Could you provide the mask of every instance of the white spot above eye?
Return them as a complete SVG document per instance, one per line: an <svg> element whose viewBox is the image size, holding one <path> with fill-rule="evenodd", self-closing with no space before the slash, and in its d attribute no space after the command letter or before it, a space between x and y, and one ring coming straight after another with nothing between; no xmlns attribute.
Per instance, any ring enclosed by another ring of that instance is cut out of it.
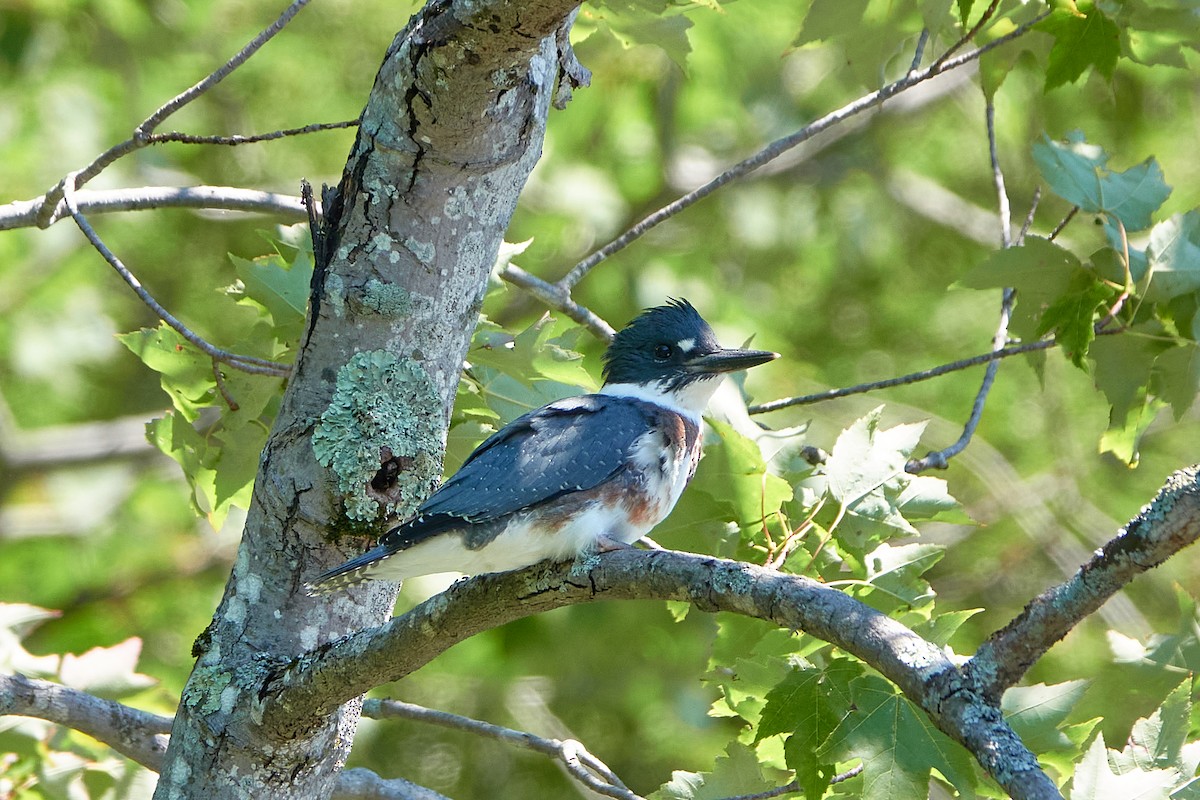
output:
<svg viewBox="0 0 1200 800"><path fill-rule="evenodd" d="M687 353L691 351L695 348L695 338L686 338L678 341L677 346L683 353Z"/></svg>

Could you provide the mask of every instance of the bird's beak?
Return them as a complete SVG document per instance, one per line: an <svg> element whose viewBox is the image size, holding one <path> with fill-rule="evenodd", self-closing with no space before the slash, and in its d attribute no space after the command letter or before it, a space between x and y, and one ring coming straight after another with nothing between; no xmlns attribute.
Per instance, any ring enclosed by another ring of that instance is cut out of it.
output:
<svg viewBox="0 0 1200 800"><path fill-rule="evenodd" d="M778 353L767 351L736 349L722 349L717 351L696 356L685 362L685 366L688 371L717 374L738 371L769 362L780 357Z"/></svg>

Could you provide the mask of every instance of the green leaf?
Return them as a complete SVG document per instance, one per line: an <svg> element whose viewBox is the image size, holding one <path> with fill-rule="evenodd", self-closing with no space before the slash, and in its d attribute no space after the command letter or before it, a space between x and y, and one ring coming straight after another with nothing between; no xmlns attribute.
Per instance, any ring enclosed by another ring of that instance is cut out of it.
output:
<svg viewBox="0 0 1200 800"><path fill-rule="evenodd" d="M1161 354L1154 363L1154 386L1160 397L1171 405L1176 420L1180 420L1193 404L1200 390L1200 345L1188 339L1181 346L1175 347Z"/></svg>
<svg viewBox="0 0 1200 800"><path fill-rule="evenodd" d="M1159 223L1151 230L1147 251L1151 280L1147 295L1148 300L1162 301L1197 291L1200 287L1200 209L1193 209L1185 214L1173 216L1169 219Z"/></svg>
<svg viewBox="0 0 1200 800"><path fill-rule="evenodd" d="M962 625L984 609L967 609L958 611L938 613L928 620L912 626L913 631L933 644L940 646L945 646Z"/></svg>
<svg viewBox="0 0 1200 800"><path fill-rule="evenodd" d="M846 515L833 532L845 551L859 557L875 543L894 536L917 533L911 522L922 519L966 520L956 509L957 504L946 490L944 481L934 477L909 475L904 468L924 429L924 423L900 425L889 429L879 428L882 412L882 406L854 423L840 435L823 467L825 490Z"/></svg>
<svg viewBox="0 0 1200 800"><path fill-rule="evenodd" d="M805 18L803 26L792 45L798 47L806 43L840 37L848 31L853 31L858 29L869 4L870 0L814 0Z"/></svg>
<svg viewBox="0 0 1200 800"><path fill-rule="evenodd" d="M117 339L140 358L147 366L161 374L161 385L180 414L190 422L196 420L202 408L212 404L215 390L211 359L197 350L178 333L164 323L155 328L144 328L133 333L117 335Z"/></svg>
<svg viewBox="0 0 1200 800"><path fill-rule="evenodd" d="M1023 339L1037 339L1039 323L1044 312L1068 291L1072 280L1083 268L1078 258L1069 251L1043 238L1031 236L1020 246L994 251L984 261L961 278L956 285L976 289L992 289L1010 287L1017 289L1017 300L1010 326L1013 333Z"/></svg>
<svg viewBox="0 0 1200 800"><path fill-rule="evenodd" d="M868 582L882 591L872 594L868 602L889 614L901 607L915 608L930 603L935 596L929 584L920 577L945 556L945 548L940 545L915 543L896 546L884 543L873 550L865 560Z"/></svg>
<svg viewBox="0 0 1200 800"><path fill-rule="evenodd" d="M1071 748L1073 743L1060 729L1068 715L1083 695L1088 685L1086 680L1076 680L1052 685L1042 684L1014 687L1005 692L1000 705L1006 719L1028 748L1035 754Z"/></svg>
<svg viewBox="0 0 1200 800"><path fill-rule="evenodd" d="M1157 399L1143 395L1142 401L1132 406L1124 417L1111 413L1109 427L1101 437L1099 452L1104 453L1109 452L1132 468L1137 466L1140 459L1139 448L1140 440L1165 404Z"/></svg>
<svg viewBox="0 0 1200 800"><path fill-rule="evenodd" d="M855 708L841 723L822 747L819 755L839 762L861 758L863 767L863 800L892 800L927 796L930 770L935 769L962 793L971 793L976 781L974 768L967 752L935 728L925 714L917 709L880 676L869 675L854 679L851 685Z"/></svg>
<svg viewBox="0 0 1200 800"><path fill-rule="evenodd" d="M1170 787L1178 780L1174 770L1148 770L1136 769L1118 774L1110 767L1107 750L1102 734L1098 734L1093 743L1077 766L1073 779L1069 800L1168 800Z"/></svg>
<svg viewBox="0 0 1200 800"><path fill-rule="evenodd" d="M726 749L725 755L718 757L711 773L690 773L678 771L672 773L672 780L650 795L650 800L719 800L733 796L767 791L776 787L763 776L761 766L755 753L750 747L733 741Z"/></svg>
<svg viewBox="0 0 1200 800"><path fill-rule="evenodd" d="M1115 299L1117 291L1100 281L1088 271L1081 269L1075 273L1065 294L1049 306L1042 315L1035 330L1038 337L1053 331L1055 339L1074 364L1081 369L1086 369L1085 362L1089 348L1095 337L1095 326L1098 309L1105 309L1104 302Z"/></svg>
<svg viewBox="0 0 1200 800"><path fill-rule="evenodd" d="M834 763L818 757L819 749L852 707L850 682L863 673L862 665L849 659L835 659L822 670L809 669L795 671L769 694L759 731L759 738L763 738L762 729L768 725L768 713L773 727L790 732L784 749L787 766L793 771L808 797L821 797L834 773Z"/></svg>
<svg viewBox="0 0 1200 800"><path fill-rule="evenodd" d="M1046 69L1045 90L1048 91L1063 84L1076 81L1088 67L1093 67L1107 79L1111 80L1120 50L1120 32L1116 25L1103 14L1097 5L1081 0L1073 8L1063 7L1054 10L1047 19L1038 24L1038 28L1050 34L1055 40Z"/></svg>
<svg viewBox="0 0 1200 800"><path fill-rule="evenodd" d="M1145 770L1160 768L1178 768L1186 777L1191 777L1196 767L1187 770L1181 762L1183 747L1188 736L1191 711L1190 680L1184 680L1171 692L1158 709L1148 718L1139 719L1132 728L1129 743L1125 749L1138 768Z"/></svg>
<svg viewBox="0 0 1200 800"><path fill-rule="evenodd" d="M1096 385L1104 394L1112 408L1112 419L1124 419L1136 403L1140 404L1148 386L1156 354L1161 350L1161 346L1152 339L1132 331L1124 334L1099 337L1091 346L1088 354L1093 363L1093 377Z"/></svg>
<svg viewBox="0 0 1200 800"><path fill-rule="evenodd" d="M298 341L303 328L309 296L313 269L312 254L299 250L290 265L281 255L276 253L248 260L229 254L246 297L264 307L271 316L276 328L280 331L279 337L281 341Z"/></svg>
<svg viewBox="0 0 1200 800"><path fill-rule="evenodd" d="M546 314L520 333L510 336L492 322L481 322L468 355L468 361L475 367L490 367L529 386L538 381L551 381L575 388L575 394L581 389L590 390L595 388L595 380L583 366L583 356L570 347L579 330L559 336L555 335L556 326L553 318Z"/></svg>
<svg viewBox="0 0 1200 800"><path fill-rule="evenodd" d="M1127 232L1142 230L1150 226L1153 212L1159 208L1171 193L1171 187L1165 183L1162 171L1155 159L1151 158L1123 172L1111 172L1107 166L1109 156L1101 147L1087 143L1081 131L1071 131L1065 141L1053 141L1047 135L1033 145L1033 158L1042 176L1056 194L1088 213L1110 214L1120 219Z"/></svg>
<svg viewBox="0 0 1200 800"><path fill-rule="evenodd" d="M768 471L761 450L756 442L740 434L726 423L709 420L709 430L717 436L717 441L707 447L696 477L697 488L710 494L718 504L729 509L731 517L748 536L763 530L764 521L768 521L793 494L792 486L782 478Z"/></svg>

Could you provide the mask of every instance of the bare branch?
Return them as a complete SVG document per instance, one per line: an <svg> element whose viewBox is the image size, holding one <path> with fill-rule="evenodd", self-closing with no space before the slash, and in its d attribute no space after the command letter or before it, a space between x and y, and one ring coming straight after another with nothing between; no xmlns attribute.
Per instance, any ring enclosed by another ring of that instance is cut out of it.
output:
<svg viewBox="0 0 1200 800"><path fill-rule="evenodd" d="M620 800L644 800L640 796L630 791L614 772L576 740L562 740L547 738L450 713L396 700L366 699L363 704L362 712L364 716L378 719L399 718L415 720L469 733L540 753L562 762L570 776L593 791Z"/></svg>
<svg viewBox="0 0 1200 800"><path fill-rule="evenodd" d="M316 132L354 127L361 123L358 118L330 123L314 123L298 128L284 129L256 135L196 135L179 132L172 132L150 135L147 139L148 144L174 143L233 146L269 141Z"/></svg>
<svg viewBox="0 0 1200 800"><path fill-rule="evenodd" d="M1038 206L1041 198L1041 189L1039 185L1034 191L1029 210L1024 221L1017 238L1017 244L1021 246L1033 224Z"/></svg>
<svg viewBox="0 0 1200 800"><path fill-rule="evenodd" d="M137 126L130 138L114 146L100 155L84 168L64 177L56 186L49 190L43 199L38 217L39 227L46 227L56 218L61 217L57 207L63 199L67 181L71 181L71 189L78 190L115 161L149 144L149 138L155 129L172 114L206 92L239 67L272 38L307 4L310 0L294 0L280 16L223 65L205 78L167 102Z"/></svg>
<svg viewBox="0 0 1200 800"><path fill-rule="evenodd" d="M385 779L368 769L359 767L345 770L339 774L335 788L331 796L331 800L450 800L443 795L430 789L400 778Z"/></svg>
<svg viewBox="0 0 1200 800"><path fill-rule="evenodd" d="M951 46L931 65L935 67L942 64L961 48L975 38L995 13L1001 0L993 0L976 23L966 34Z"/></svg>
<svg viewBox="0 0 1200 800"><path fill-rule="evenodd" d="M171 719L131 708L116 702L98 698L86 692L49 682L18 675L0 675L0 715L15 715L36 717L80 731L102 742L139 764L155 771L160 768L172 723Z"/></svg>
<svg viewBox="0 0 1200 800"><path fill-rule="evenodd" d="M0 716L11 715L35 717L85 733L142 766L156 772L160 770L174 719L127 707L120 703L99 698L87 692L46 681L23 676L0 674ZM400 779L384 780L367 769L351 769L340 773L333 796L334 800L448 800L436 792Z"/></svg>
<svg viewBox="0 0 1200 800"><path fill-rule="evenodd" d="M1079 206L1073 206L1059 223L1055 227L1047 237L1050 241L1054 240L1076 215L1080 209Z"/></svg>
<svg viewBox="0 0 1200 800"><path fill-rule="evenodd" d="M304 211L298 197L277 193L222 186L196 186L192 187L146 187L111 190L81 190L74 193L76 205L82 213L105 213L166 208L187 208L271 213L278 214L291 221L301 221L304 217ZM69 215L64 205L60 205L56 212L44 220L38 220L44 200L40 198L35 200L17 201L0 207L0 231L36 226L47 227Z"/></svg>
<svg viewBox="0 0 1200 800"><path fill-rule="evenodd" d="M558 284L551 284L510 263L499 271L499 277L527 291L550 308L556 309L586 328L602 341L611 341L615 333L611 325L588 309L572 300L569 290L565 290Z"/></svg>
<svg viewBox="0 0 1200 800"><path fill-rule="evenodd" d="M953 372L1016 355L1051 348L1057 344L1052 338L1014 345L925 370L883 380L830 390L813 394L780 399L748 406L748 413L753 414L768 413L790 407L810 404L871 391L919 382Z"/></svg>
<svg viewBox="0 0 1200 800"><path fill-rule="evenodd" d="M947 52L927 69L910 72L900 79L862 97L824 116L798 131L776 140L706 183L645 217L619 236L579 262L557 284L567 293L599 263L627 246L653 228L727 184L749 173L821 132L881 103L913 86L977 59L986 52L1022 36L1047 15L1047 11L1003 36L958 57L950 58Z"/></svg>
<svg viewBox="0 0 1200 800"><path fill-rule="evenodd" d="M137 296L165 322L188 341L215 360L249 373L287 377L291 369L289 365L249 356L240 355L215 347L190 329L168 311L145 289L137 278L106 245L79 209L75 197L75 173L65 179L63 186L63 200L70 215L92 245L134 291Z"/></svg>
<svg viewBox="0 0 1200 800"><path fill-rule="evenodd" d="M1200 537L1200 464L1171 474L1153 501L1148 505L1067 581L1044 592L1027 605L1021 614L982 645L966 667L966 672L980 682L987 698L997 700L1007 688L1015 684L1048 649L1135 577L1162 562Z"/></svg>
<svg viewBox="0 0 1200 800"><path fill-rule="evenodd" d="M931 468L946 469L950 458L956 456L966 448L978 427L989 394L999 367L999 360L993 360L988 363L983 380L973 403L969 417L958 440L946 448L928 453L924 458L910 460L904 467L909 474L916 474ZM1001 247L1006 250L1012 245L1010 204L999 159L995 133L994 104L989 97L985 107L986 126L993 180L997 194ZM1006 287L1003 291L999 320L992 344L993 352L1003 350L1008 340L1008 330L1016 290ZM995 10L998 0L994 1L985 14L985 18Z"/></svg>

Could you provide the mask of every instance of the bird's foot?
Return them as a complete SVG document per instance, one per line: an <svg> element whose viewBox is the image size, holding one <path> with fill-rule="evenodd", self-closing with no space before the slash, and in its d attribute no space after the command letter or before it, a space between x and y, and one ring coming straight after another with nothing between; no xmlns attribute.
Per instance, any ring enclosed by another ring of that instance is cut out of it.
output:
<svg viewBox="0 0 1200 800"><path fill-rule="evenodd" d="M592 551L595 553L603 553L624 550L633 549L633 545L610 537L606 535L601 535L594 543Z"/></svg>

